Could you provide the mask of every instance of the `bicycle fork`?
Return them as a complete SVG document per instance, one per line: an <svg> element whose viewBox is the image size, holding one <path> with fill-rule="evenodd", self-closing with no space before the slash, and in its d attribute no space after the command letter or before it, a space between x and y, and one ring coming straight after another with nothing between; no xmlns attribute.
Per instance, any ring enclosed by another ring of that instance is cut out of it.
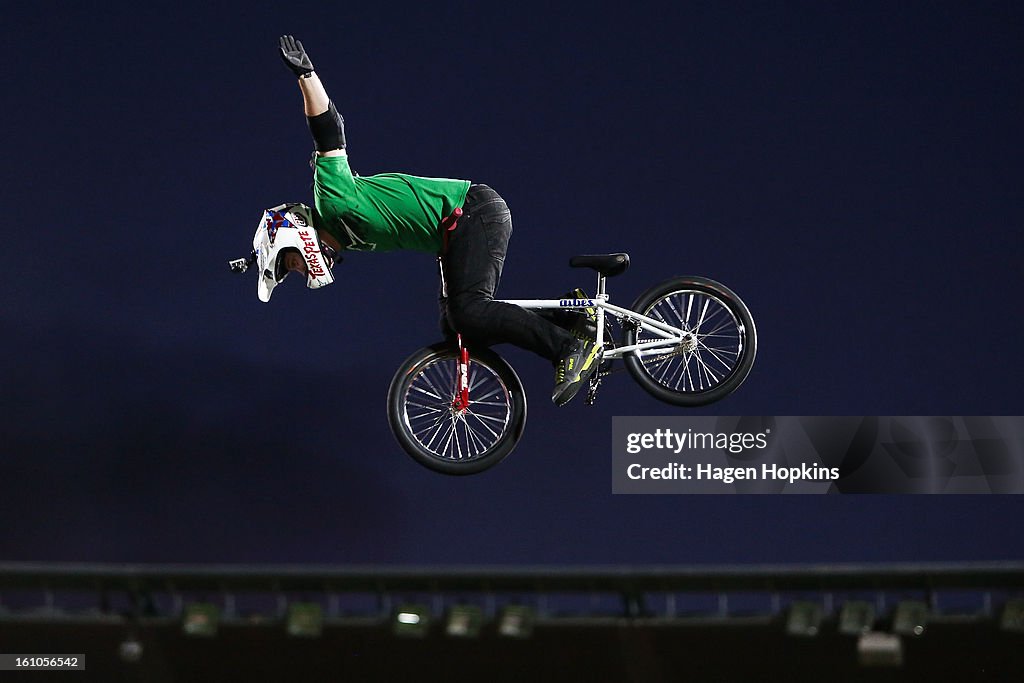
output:
<svg viewBox="0 0 1024 683"><path fill-rule="evenodd" d="M452 404L452 410L458 413L463 413L468 410L469 402L469 383L468 379L469 357L469 351L464 345L462 339L461 334L457 334L458 348L458 354L455 391Z"/></svg>
<svg viewBox="0 0 1024 683"><path fill-rule="evenodd" d="M453 412L460 414L468 411L469 401L469 389L468 372L470 359L468 349L463 343L461 333L456 333L458 349L454 394L451 407ZM442 256L438 256L437 260L443 298L447 298L447 287ZM457 210L460 217L462 210Z"/></svg>

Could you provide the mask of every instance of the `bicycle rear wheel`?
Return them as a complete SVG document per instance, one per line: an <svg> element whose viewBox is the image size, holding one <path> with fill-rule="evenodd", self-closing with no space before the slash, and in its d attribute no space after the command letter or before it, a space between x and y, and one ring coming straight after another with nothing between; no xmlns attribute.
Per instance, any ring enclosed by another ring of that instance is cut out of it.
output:
<svg viewBox="0 0 1024 683"><path fill-rule="evenodd" d="M487 349L471 350L469 369L469 406L464 410L459 409L457 402L458 350L454 345L444 342L420 349L404 361L395 374L388 392L388 415L392 430L403 449L418 463L436 472L453 475L475 474L496 465L514 449L522 435L526 417L525 393L517 374L499 355Z"/></svg>
<svg viewBox="0 0 1024 683"><path fill-rule="evenodd" d="M754 322L745 304L728 288L712 280L698 277L683 277L665 281L644 292L633 304L633 310L680 330L684 338L683 342L674 346L662 346L627 354L624 360L631 375L651 396L671 404L690 407L705 405L720 400L737 389L750 372L756 353L757 342ZM661 337L641 327L637 329L626 329L625 340L626 345L655 341Z"/></svg>

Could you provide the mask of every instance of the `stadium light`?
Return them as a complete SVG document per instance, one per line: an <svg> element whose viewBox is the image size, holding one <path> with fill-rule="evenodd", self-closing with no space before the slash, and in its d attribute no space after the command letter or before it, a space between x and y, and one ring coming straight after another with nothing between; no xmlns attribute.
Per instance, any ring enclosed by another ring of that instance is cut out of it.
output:
<svg viewBox="0 0 1024 683"><path fill-rule="evenodd" d="M188 606L185 610L182 625L185 635L193 637L214 637L217 632L220 614L219 608L215 605L207 603L197 603Z"/></svg>
<svg viewBox="0 0 1024 683"><path fill-rule="evenodd" d="M507 605L501 611L498 622L498 634L503 637L516 638L529 638L532 634L534 626L535 614L532 608L521 605Z"/></svg>
<svg viewBox="0 0 1024 683"><path fill-rule="evenodd" d="M838 629L841 634L848 635L859 635L870 631L874 625L875 617L875 608L870 602L862 601L847 601L843 606L840 612Z"/></svg>
<svg viewBox="0 0 1024 683"><path fill-rule="evenodd" d="M786 626L787 635L802 637L813 637L819 633L822 620L822 607L816 603L807 601L796 601L790 605Z"/></svg>
<svg viewBox="0 0 1024 683"><path fill-rule="evenodd" d="M860 635L857 646L858 661L863 666L888 666L892 667L901 666L903 661L902 642L899 636L887 633L873 632L868 632Z"/></svg>
<svg viewBox="0 0 1024 683"><path fill-rule="evenodd" d="M303 638L316 638L322 636L323 626L323 611L321 605L314 603L291 603L288 608L286 620L286 632L288 636Z"/></svg>
<svg viewBox="0 0 1024 683"><path fill-rule="evenodd" d="M893 621L893 634L919 636L924 633L928 619L929 611L927 604L919 601L902 601L897 605Z"/></svg>
<svg viewBox="0 0 1024 683"><path fill-rule="evenodd" d="M445 632L449 637L474 638L479 636L483 620L481 607L473 605L457 605L449 608Z"/></svg>
<svg viewBox="0 0 1024 683"><path fill-rule="evenodd" d="M399 606L395 612L392 626L393 632L396 636L405 637L422 638L427 634L430 623L430 614L429 609L426 605L418 604L405 604Z"/></svg>
<svg viewBox="0 0 1024 683"><path fill-rule="evenodd" d="M138 662L142 658L143 652L143 646L135 634L130 634L120 643L118 651L119 657L123 662L130 663Z"/></svg>
<svg viewBox="0 0 1024 683"><path fill-rule="evenodd" d="M1020 633L1024 632L1024 599L1012 599L1007 601L1004 606L1000 622L1000 626L1004 631L1016 632Z"/></svg>

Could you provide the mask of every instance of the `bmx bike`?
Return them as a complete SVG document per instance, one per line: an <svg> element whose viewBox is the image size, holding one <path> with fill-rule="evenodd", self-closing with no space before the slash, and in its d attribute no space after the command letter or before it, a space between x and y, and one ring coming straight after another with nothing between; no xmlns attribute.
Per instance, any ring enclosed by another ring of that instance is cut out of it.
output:
<svg viewBox="0 0 1024 683"><path fill-rule="evenodd" d="M756 354L756 329L748 308L736 294L720 283L701 277L675 277L648 288L628 309L610 303L605 280L624 273L629 265L628 253L573 256L569 266L597 270L596 296L502 301L542 312L576 312L574 323L584 319L595 323L600 365L589 381L586 404L593 404L602 379L613 372L612 362L622 359L629 374L653 397L670 404L692 408L718 401L736 390L749 374ZM414 460L433 471L453 475L469 475L488 469L507 457L519 442L525 426L527 403L523 385L512 367L490 348L472 348L457 335L455 340L437 343L414 352L399 366L388 391L388 422L400 445Z"/></svg>

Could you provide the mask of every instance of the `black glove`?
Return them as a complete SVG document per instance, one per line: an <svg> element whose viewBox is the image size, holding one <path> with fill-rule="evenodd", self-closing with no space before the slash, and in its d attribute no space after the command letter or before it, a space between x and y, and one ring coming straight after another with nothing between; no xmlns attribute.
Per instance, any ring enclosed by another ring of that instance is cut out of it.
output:
<svg viewBox="0 0 1024 683"><path fill-rule="evenodd" d="M305 78L315 70L300 41L295 40L291 35L284 35L279 40L279 48L282 59L287 67L299 78Z"/></svg>

